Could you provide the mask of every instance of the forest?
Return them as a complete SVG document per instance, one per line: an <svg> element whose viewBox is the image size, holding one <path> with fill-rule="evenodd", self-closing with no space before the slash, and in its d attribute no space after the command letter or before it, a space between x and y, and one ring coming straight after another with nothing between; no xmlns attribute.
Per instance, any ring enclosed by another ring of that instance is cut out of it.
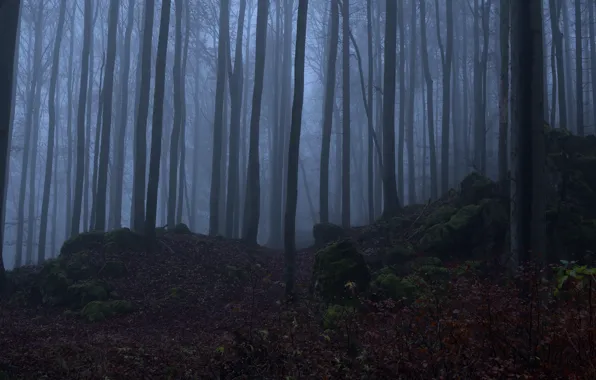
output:
<svg viewBox="0 0 596 380"><path fill-rule="evenodd" d="M0 343L0 380L36 379L596 379L596 79L596 2L587 0L0 0Z"/></svg>

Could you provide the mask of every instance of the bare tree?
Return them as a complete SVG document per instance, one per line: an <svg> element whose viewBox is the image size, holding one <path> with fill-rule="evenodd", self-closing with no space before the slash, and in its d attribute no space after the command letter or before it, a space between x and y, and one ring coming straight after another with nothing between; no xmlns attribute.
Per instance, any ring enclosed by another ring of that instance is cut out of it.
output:
<svg viewBox="0 0 596 380"><path fill-rule="evenodd" d="M149 161L149 172L147 189L146 204L145 235L147 236L149 245L155 242L156 236L155 230L156 226L157 204L161 150L163 130L163 117L165 85L165 80L167 49L171 4L170 0L164 0L162 4L157 51L155 70L155 82L153 108L153 115L151 141L151 149Z"/></svg>
<svg viewBox="0 0 596 380"><path fill-rule="evenodd" d="M299 0L298 11L295 62L295 68L294 97L292 109L292 117L289 146L288 159L287 194L287 205L285 213L285 228L284 237L285 259L285 291L287 297L292 297L294 292L295 262L295 232L297 199L298 175L300 135L301 130L304 89L305 52L308 6L308 0Z"/></svg>

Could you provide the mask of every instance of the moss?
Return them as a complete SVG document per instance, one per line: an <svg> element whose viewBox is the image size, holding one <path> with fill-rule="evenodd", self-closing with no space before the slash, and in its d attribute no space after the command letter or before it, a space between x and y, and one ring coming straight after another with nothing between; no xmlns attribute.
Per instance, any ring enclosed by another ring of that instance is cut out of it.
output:
<svg viewBox="0 0 596 380"><path fill-rule="evenodd" d="M60 255L65 256L85 250L91 249L97 247L101 247L104 242L104 232L100 231L93 231L89 232L84 232L72 237L64 242L60 250Z"/></svg>
<svg viewBox="0 0 596 380"><path fill-rule="evenodd" d="M403 243L394 246L385 251L385 253L383 256L383 264L387 266L391 266L395 265L398 266L402 266L406 263L411 260L415 257L415 253L414 248L411 244L407 243Z"/></svg>
<svg viewBox="0 0 596 380"><path fill-rule="evenodd" d="M93 301L103 301L108 299L110 290L106 283L96 280L90 280L88 281L81 282L71 285L67 290L69 303L71 307L77 308Z"/></svg>
<svg viewBox="0 0 596 380"><path fill-rule="evenodd" d="M383 271L376 276L372 282L371 287L374 293L382 299L385 298L390 298L396 300L406 300L410 301L413 299L416 292L416 286L412 283L408 281L405 281L394 274L387 271Z"/></svg>
<svg viewBox="0 0 596 380"><path fill-rule="evenodd" d="M135 308L133 304L128 301L120 300L112 300L110 301L93 301L86 304L80 314L90 322L94 322L101 321L107 318L132 312Z"/></svg>
<svg viewBox="0 0 596 380"><path fill-rule="evenodd" d="M352 298L350 290L346 289L346 283L354 283L358 292L367 290L370 280L370 272L362 256L351 242L345 240L333 244L317 252L312 279L313 283L312 290L326 302L342 303Z"/></svg>
<svg viewBox="0 0 596 380"><path fill-rule="evenodd" d="M446 281L450 278L450 273L448 269L444 267L432 265L423 265L415 269L415 273L419 274L421 277L427 281L433 282L437 281L439 282Z"/></svg>
<svg viewBox="0 0 596 380"><path fill-rule="evenodd" d="M346 306L334 304L328 306L325 311L323 315L323 328L326 330L333 330L341 327L343 323L350 319L354 317L357 311L354 307L350 306Z"/></svg>
<svg viewBox="0 0 596 380"><path fill-rule="evenodd" d="M441 224L446 222L457 212L456 208L450 205L445 205L440 207L431 213L425 220L423 224L423 228L428 228L438 224Z"/></svg>
<svg viewBox="0 0 596 380"><path fill-rule="evenodd" d="M133 231L128 228L119 228L121 229L116 229L105 234L105 247L116 248L122 250L141 251L145 249L146 245L146 240L143 235Z"/></svg>
<svg viewBox="0 0 596 380"><path fill-rule="evenodd" d="M71 254L59 257L60 264L66 273L68 277L76 281L87 279L96 275L101 267L101 260L99 256L90 251L84 250Z"/></svg>
<svg viewBox="0 0 596 380"><path fill-rule="evenodd" d="M225 274L227 278L231 281L235 283L237 283L245 281L248 277L248 275L245 270L242 269L232 265L226 265L225 270Z"/></svg>
<svg viewBox="0 0 596 380"><path fill-rule="evenodd" d="M118 260L108 260L99 271L99 275L103 277L114 278L118 278L126 276L128 272L126 266L122 261Z"/></svg>

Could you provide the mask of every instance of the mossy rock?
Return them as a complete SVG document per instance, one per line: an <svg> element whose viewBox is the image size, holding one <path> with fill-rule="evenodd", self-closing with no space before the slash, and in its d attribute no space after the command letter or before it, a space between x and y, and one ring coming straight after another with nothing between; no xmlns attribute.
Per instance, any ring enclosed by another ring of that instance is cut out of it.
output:
<svg viewBox="0 0 596 380"><path fill-rule="evenodd" d="M72 285L73 281L67 274L61 266L59 260L53 260L45 263L38 276L37 284L42 303L52 305L60 305L68 302L68 288Z"/></svg>
<svg viewBox="0 0 596 380"><path fill-rule="evenodd" d="M435 210L427 217L425 219L422 226L426 229L438 224L446 223L458 210L454 206L450 205L443 205Z"/></svg>
<svg viewBox="0 0 596 380"><path fill-rule="evenodd" d="M377 299L389 299L411 301L416 297L417 286L412 282L399 277L386 267L376 275L371 283L371 292L375 297Z"/></svg>
<svg viewBox="0 0 596 380"><path fill-rule="evenodd" d="M225 270L225 275L228 279L234 283L240 283L246 281L248 278L248 274L246 270L233 265L226 265Z"/></svg>
<svg viewBox="0 0 596 380"><path fill-rule="evenodd" d="M333 304L328 306L325 310L323 314L322 322L324 330L334 330L339 328L347 322L349 322L357 313L357 309L353 306L347 306L341 305Z"/></svg>
<svg viewBox="0 0 596 380"><path fill-rule="evenodd" d="M88 250L96 248L101 248L104 243L105 237L105 233L102 231L91 231L89 232L84 232L72 237L64 242L60 250L60 256L67 256L81 251Z"/></svg>
<svg viewBox="0 0 596 380"><path fill-rule="evenodd" d="M102 267L99 272L99 276L107 278L120 278L126 276L128 272L126 265L120 260L108 260Z"/></svg>
<svg viewBox="0 0 596 380"><path fill-rule="evenodd" d="M471 204L460 208L447 222L435 225L426 230L419 243L422 250L424 252L443 259L455 256L464 256L470 255L473 250L479 243L478 238L482 236L481 232L483 228L481 209L482 211L482 206Z"/></svg>
<svg viewBox="0 0 596 380"><path fill-rule="evenodd" d="M186 224L182 223L177 223L170 231L176 234L192 234L192 232L188 226Z"/></svg>
<svg viewBox="0 0 596 380"><path fill-rule="evenodd" d="M414 247L410 244L405 242L396 245L386 250L383 256L383 264L386 266L402 266L411 260L415 258L415 252Z"/></svg>
<svg viewBox="0 0 596 380"><path fill-rule="evenodd" d="M98 280L91 280L87 281L81 282L72 285L67 289L69 304L72 307L77 308L87 304L93 301L103 301L108 299L110 290L106 283Z"/></svg>
<svg viewBox="0 0 596 380"><path fill-rule="evenodd" d="M494 197L497 193L497 187L495 182L484 176L476 172L472 172L465 177L460 184L460 199L461 205L475 204L481 201L482 199Z"/></svg>
<svg viewBox="0 0 596 380"><path fill-rule="evenodd" d="M322 247L329 243L342 239L345 235L344 229L340 226L336 225L332 223L318 223L313 226L313 237L315 241L315 246Z"/></svg>
<svg viewBox="0 0 596 380"><path fill-rule="evenodd" d="M354 245L353 243L347 240L343 240L336 243L332 244L317 252L314 267L312 279L313 283L311 290L318 296L326 302L341 304L348 300L353 298L351 291L346 285L350 283L356 284L356 292L362 292L367 290L370 280L370 273L364 258Z"/></svg>
<svg viewBox="0 0 596 380"><path fill-rule="evenodd" d="M101 262L101 257L97 254L91 251L86 250L82 250L77 252L61 256L57 259L61 267L68 277L76 281L86 280L92 277L96 276L102 265Z"/></svg>
<svg viewBox="0 0 596 380"><path fill-rule="evenodd" d="M128 301L122 300L112 300L108 301L92 301L86 304L79 314L90 322L97 322L115 316L129 313L135 310L134 305Z"/></svg>
<svg viewBox="0 0 596 380"><path fill-rule="evenodd" d="M119 228L106 233L105 236L105 244L106 248L112 248L120 250L141 251L146 248L146 240L143 235L133 231L128 228Z"/></svg>

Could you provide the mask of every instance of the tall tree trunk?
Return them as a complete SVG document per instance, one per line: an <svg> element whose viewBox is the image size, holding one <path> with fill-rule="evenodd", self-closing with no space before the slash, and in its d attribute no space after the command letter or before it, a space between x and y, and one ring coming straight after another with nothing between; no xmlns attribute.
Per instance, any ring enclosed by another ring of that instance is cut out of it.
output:
<svg viewBox="0 0 596 380"><path fill-rule="evenodd" d="M75 107L73 102L74 94L74 71L73 67L75 32L75 24L77 8L77 3L73 2L71 11L70 28L70 41L68 65L67 92L67 144L67 153L66 176L65 187L66 185L66 215L72 215L73 199L72 200L73 180L72 172L74 167L73 162L74 147L73 144L73 111ZM67 217L66 220L65 237L67 240L70 236L71 226L72 219Z"/></svg>
<svg viewBox="0 0 596 380"><path fill-rule="evenodd" d="M242 109L242 99L244 80L242 49L243 44L244 21L246 6L246 0L241 0L237 26L236 41L233 72L229 80L230 85L231 105L230 138L230 155L228 169L228 188L226 204L226 224L225 235L228 237L234 237L234 225L238 217L238 197L239 183L238 179L239 169L239 145Z"/></svg>
<svg viewBox="0 0 596 380"><path fill-rule="evenodd" d="M500 52L501 56L500 69L500 89L499 106L500 112L498 160L499 169L498 170L498 177L500 181L506 180L508 171L508 157L507 152L508 130L508 122L509 114L508 110L509 96L509 15L510 0L501 0L500 19Z"/></svg>
<svg viewBox="0 0 596 380"><path fill-rule="evenodd" d="M185 29L184 46L182 55L181 80L181 123L179 143L179 154L180 158L179 171L179 181L176 214L176 223L182 223L182 207L186 192L186 131L187 110L186 101L186 71L188 58L188 54L190 34L190 23L189 0L184 0Z"/></svg>
<svg viewBox="0 0 596 380"><path fill-rule="evenodd" d="M145 6L145 10L143 30L143 39L140 45L140 61L141 80L139 91L139 104L137 116L135 123L135 134L134 141L135 147L132 202L134 209L131 226L135 231L139 232L143 231L145 219L145 201L147 141L146 133L149 108L150 85L151 79L151 61L152 39L154 11L154 2L147 2Z"/></svg>
<svg viewBox="0 0 596 380"><path fill-rule="evenodd" d="M430 155L430 180L431 198L434 200L438 198L437 162L435 140L433 112L434 111L433 100L433 82L429 64L428 49L426 31L426 4L425 0L420 0L421 53L425 80L427 89L426 96L427 94L428 132Z"/></svg>
<svg viewBox="0 0 596 380"><path fill-rule="evenodd" d="M48 97L48 143L42 202L37 262L42 263L46 257L46 247L47 225L49 206L54 154L54 144L56 124L56 90L60 57L60 49L65 21L66 7L66 2L61 2L59 9L58 23L57 27L52 60L52 67ZM86 82L82 82L82 87L86 86ZM85 68L82 68L81 73L85 73ZM87 14L85 14L85 21L87 22ZM87 66L88 64L88 53L87 55ZM86 8L89 1L87 0L86 4ZM83 98L83 108L85 103ZM88 47L88 43L84 46ZM82 65L85 66L85 61Z"/></svg>
<svg viewBox="0 0 596 380"><path fill-rule="evenodd" d="M294 292L295 262L295 228L296 218L299 154L300 135L301 127L304 90L305 53L307 21L308 0L299 0L298 10L295 64L294 101L293 99L292 114L288 158L287 193L287 205L285 213L285 230L284 234L285 262L285 291L288 298L292 297Z"/></svg>
<svg viewBox="0 0 596 380"><path fill-rule="evenodd" d="M156 224L160 162L161 158L161 150L163 130L163 119L166 67L167 49L171 4L170 0L164 0L162 4L160 22L157 52L155 70L155 82L153 106L153 113L150 156L149 161L149 168L146 203L145 233L148 239L148 245L154 244L156 240Z"/></svg>
<svg viewBox="0 0 596 380"><path fill-rule="evenodd" d="M259 127L264 76L267 37L267 25L269 2L268 0L258 0L255 61L255 82L253 92L253 96L250 129L249 156L248 160L247 179L243 227L244 229L243 238L250 244L256 244L258 232L260 215L260 173L259 150Z"/></svg>
<svg viewBox="0 0 596 380"><path fill-rule="evenodd" d="M383 112L383 174L384 202L383 217L388 218L397 214L400 208L400 203L397 191L395 173L395 113L396 57L397 19L397 3L389 1L386 5L386 17L384 59L385 64L384 73Z"/></svg>
<svg viewBox="0 0 596 380"><path fill-rule="evenodd" d="M16 78L15 70L18 54L17 46L18 48L17 38L19 26L20 12L20 8L21 2L17 0L6 2L0 9L0 51L2 52L0 60L0 152L3 161L0 165L0 204L0 241L4 241L4 226L6 211L5 207L9 168L12 115L14 111L13 102L16 86L12 81ZM3 289L5 284L5 268L3 258L3 248L0 244L0 293Z"/></svg>
<svg viewBox="0 0 596 380"><path fill-rule="evenodd" d="M408 156L408 203L412 204L416 203L416 196L415 159L414 132L415 92L416 94L416 66L417 44L416 38L417 34L416 30L417 18L417 8L416 4L413 0L411 3L412 9L410 24L410 41L409 82L409 98L407 114L406 133Z"/></svg>
<svg viewBox="0 0 596 380"><path fill-rule="evenodd" d="M588 2L587 6L588 8L588 17L590 57L590 70L591 79L590 81L591 85L592 103L591 101L592 109L592 124L596 123L596 33L594 23L595 25L596 20L594 16L594 8L595 4Z"/></svg>
<svg viewBox="0 0 596 380"><path fill-rule="evenodd" d="M328 47L329 56L327 60L325 83L325 93L323 105L322 136L320 163L319 201L320 223L329 223L329 174L331 139L331 135L333 120L333 111L335 99L335 88L337 57L337 48L339 37L339 9L337 0L331 0L330 22L331 26L330 34L328 38Z"/></svg>
<svg viewBox="0 0 596 380"><path fill-rule="evenodd" d="M582 9L582 5L580 0L575 0L575 31L576 73L576 115L577 132L579 136L584 136L584 121L583 108L584 104L583 89L583 75L582 32L582 21L581 17Z"/></svg>
<svg viewBox="0 0 596 380"><path fill-rule="evenodd" d="M212 168L211 179L210 204L209 231L209 235L214 236L219 234L220 215L219 215L221 184L221 162L222 150L224 107L224 102L226 67L226 43L229 30L229 0L221 0L220 5L219 36L218 47L217 78L215 102L215 113L214 118Z"/></svg>
<svg viewBox="0 0 596 380"><path fill-rule="evenodd" d="M451 75L453 56L453 1L446 1L446 24L447 32L445 53L443 55L443 47L440 36L439 27L439 5L438 0L435 0L435 5L437 16L437 37L441 53L443 82L442 89L442 128L441 135L442 139L441 146L441 182L440 193L445 194L449 188L449 158L450 144L449 140L450 130L451 92Z"/></svg>
<svg viewBox="0 0 596 380"><path fill-rule="evenodd" d="M120 76L119 83L121 87L119 91L120 95L119 114L117 133L115 140L113 165L112 169L112 179L113 183L110 184L110 203L112 207L110 211L108 227L112 229L121 227L122 223L122 205L125 157L125 148L126 132L128 121L129 78L130 70L130 56L132 31L134 24L134 0L128 0L128 14L124 40L123 52L120 61Z"/></svg>
<svg viewBox="0 0 596 380"><path fill-rule="evenodd" d="M511 227L511 249L512 255L510 263L514 268L525 261L532 259L543 262L544 258L546 236L545 219L545 199L544 195L545 177L545 141L544 136L542 94L543 88L542 22L541 1L537 0L511 2L512 28L512 92L516 94L513 110L512 137Z"/></svg>
<svg viewBox="0 0 596 380"><path fill-rule="evenodd" d="M405 69L406 58L405 37L404 10L403 1L397 1L398 13L399 35L400 46L399 53L399 94L398 137L397 160L397 186L398 196L403 199L404 193L404 150L405 118L405 100L406 96Z"/></svg>
<svg viewBox="0 0 596 380"><path fill-rule="evenodd" d="M176 223L176 208L177 204L176 199L177 195L178 175L178 164L180 140L180 133L182 121L181 116L182 94L181 90L182 82L181 64L182 42L182 6L183 0L175 0L175 18L176 22L175 29L174 62L173 68L174 108L174 120L170 139L169 162L169 183L167 211L167 224L169 228L173 228Z"/></svg>
<svg viewBox="0 0 596 380"><path fill-rule="evenodd" d="M374 99L373 95L374 81L374 66L372 16L372 0L367 0L367 46L368 82L367 101L368 105L367 122L369 127L367 137L367 172L368 220L369 224L373 224L375 219L374 184L374 176L375 172L374 165L375 158L373 153L374 113Z"/></svg>
<svg viewBox="0 0 596 380"><path fill-rule="evenodd" d="M343 228L349 228L351 223L351 210L350 155L351 142L350 129L350 54L349 35L350 31L349 18L349 0L343 0L342 19L342 91L343 91L342 114L342 214L341 223Z"/></svg>
<svg viewBox="0 0 596 380"><path fill-rule="evenodd" d="M116 41L119 10L119 4L118 0L110 0L108 20L108 35L106 61L103 95L104 99L102 117L101 145L99 159L97 190L95 212L95 220L94 229L101 231L105 230L106 224L106 206L110 140L112 112L112 99L114 83L114 72L116 56Z"/></svg>
<svg viewBox="0 0 596 380"><path fill-rule="evenodd" d="M27 222L26 264L29 265L33 264L33 240L36 226L35 219L36 194L35 185L37 166L38 139L40 122L41 104L41 94L43 79L43 65L34 63L35 71L33 75L35 81L33 90L34 94L32 98L33 103L32 105L31 142L30 151L26 151L30 156L29 160L31 164L29 172L28 183L29 198ZM43 40L44 7L41 2L37 9L36 22L35 53L39 53L39 59L41 60L41 55Z"/></svg>

